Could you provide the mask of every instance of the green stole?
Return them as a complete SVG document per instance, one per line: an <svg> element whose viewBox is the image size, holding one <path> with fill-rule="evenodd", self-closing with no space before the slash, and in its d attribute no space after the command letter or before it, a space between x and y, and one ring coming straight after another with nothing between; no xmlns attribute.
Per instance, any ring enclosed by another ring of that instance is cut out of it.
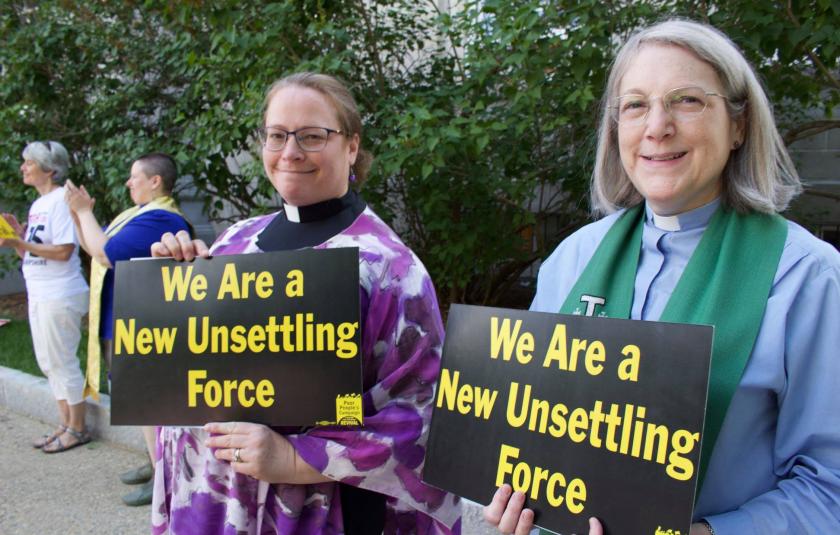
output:
<svg viewBox="0 0 840 535"><path fill-rule="evenodd" d="M755 213L741 214L721 206L712 217L658 321L667 322L712 325L714 330L710 378L698 481L701 489L708 462L729 405L755 342L787 235L787 223L781 216ZM645 215L644 202L623 213L607 233L563 304L560 313L572 314L588 303L580 301L582 296L597 296L607 299L597 314L613 318L630 318L635 280L640 254Z"/></svg>

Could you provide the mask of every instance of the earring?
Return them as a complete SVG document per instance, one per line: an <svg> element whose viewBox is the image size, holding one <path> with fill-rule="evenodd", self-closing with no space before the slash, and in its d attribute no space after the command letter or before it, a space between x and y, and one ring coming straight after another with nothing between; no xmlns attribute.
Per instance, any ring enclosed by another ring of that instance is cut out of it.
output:
<svg viewBox="0 0 840 535"><path fill-rule="evenodd" d="M740 141L736 140L733 145L733 150L737 150L740 146L741 145Z"/></svg>
<svg viewBox="0 0 840 535"><path fill-rule="evenodd" d="M353 168L351 165L350 169L349 182L352 183L356 182L356 176Z"/></svg>

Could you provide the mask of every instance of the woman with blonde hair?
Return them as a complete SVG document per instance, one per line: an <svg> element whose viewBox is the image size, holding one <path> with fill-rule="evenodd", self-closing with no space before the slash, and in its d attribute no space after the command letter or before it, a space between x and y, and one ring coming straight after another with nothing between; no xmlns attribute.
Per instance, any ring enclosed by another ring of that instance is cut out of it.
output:
<svg viewBox="0 0 840 535"><path fill-rule="evenodd" d="M265 173L284 202L280 212L243 221L224 232L210 249L182 233L164 235L152 253L186 261L198 256L236 254L314 248L359 247L364 427L355 428L329 426L304 429L273 428L248 422L211 423L201 430L172 427L161 428L153 510L154 533L250 533L307 534L456 533L461 530L458 498L423 484L421 473L443 338L443 328L432 282L421 262L350 186L364 180L371 158L361 147L362 123L352 95L340 81L324 74L298 73L279 80L269 90L265 99L264 123L259 132Z"/></svg>

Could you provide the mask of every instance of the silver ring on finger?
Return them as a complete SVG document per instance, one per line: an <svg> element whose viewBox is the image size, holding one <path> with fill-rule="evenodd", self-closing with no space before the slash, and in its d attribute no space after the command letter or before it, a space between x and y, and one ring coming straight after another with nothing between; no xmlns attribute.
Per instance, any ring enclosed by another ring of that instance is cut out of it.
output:
<svg viewBox="0 0 840 535"><path fill-rule="evenodd" d="M239 448L235 448L233 454L233 462L240 463L244 462L243 461L240 455L241 449Z"/></svg>

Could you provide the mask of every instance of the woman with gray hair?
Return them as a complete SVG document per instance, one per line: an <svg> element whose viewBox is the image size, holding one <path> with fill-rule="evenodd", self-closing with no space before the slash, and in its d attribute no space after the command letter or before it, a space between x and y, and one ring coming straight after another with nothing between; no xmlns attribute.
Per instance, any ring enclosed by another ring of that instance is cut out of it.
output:
<svg viewBox="0 0 840 535"><path fill-rule="evenodd" d="M47 378L58 407L60 424L54 432L34 441L33 446L47 453L62 452L91 441L85 430L85 407L83 393L84 381L76 354L81 336L80 327L81 319L88 307L88 286L82 274L78 250L78 242L69 210L64 201L64 189L61 185L69 169L69 158L66 149L55 141L36 141L27 145L23 151L21 168L24 184L37 189L39 196L30 208L26 228L20 225L12 214L2 214L20 238L0 239L0 245L14 248L23 260L23 273L26 283L31 331L34 351L40 368Z"/></svg>
<svg viewBox="0 0 840 535"><path fill-rule="evenodd" d="M583 308L582 297L598 296L604 301L592 313L607 317L715 325L709 390L692 535L840 533L840 397L834 382L840 373L838 314L840 310L840 253L779 214L800 189L798 177L776 128L770 104L754 72L735 44L711 26L683 20L669 20L635 33L618 53L607 83L591 190L593 213L604 218L575 232L542 264L532 311L571 313ZM524 508L525 495L504 485L485 509L485 519L505 533L528 534L533 524L533 512ZM621 533L621 526L603 526L592 518L590 534Z"/></svg>

